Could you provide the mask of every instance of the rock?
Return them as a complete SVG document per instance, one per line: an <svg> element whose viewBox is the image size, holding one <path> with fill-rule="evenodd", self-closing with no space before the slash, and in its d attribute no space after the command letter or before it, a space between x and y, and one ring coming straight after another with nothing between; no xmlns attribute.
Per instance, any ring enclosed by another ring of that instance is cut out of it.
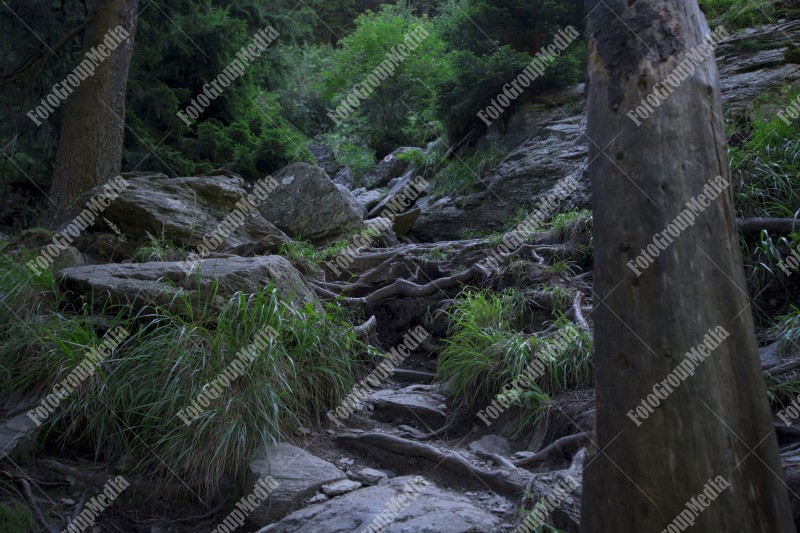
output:
<svg viewBox="0 0 800 533"><path fill-rule="evenodd" d="M84 255L76 248L72 246L69 246L60 251L58 256L55 257L51 267L53 274L57 273L61 270L72 267L83 266L86 262Z"/></svg>
<svg viewBox="0 0 800 533"><path fill-rule="evenodd" d="M489 434L491 435L484 435L481 439L471 442L468 446L469 450L476 451L480 450L482 451L503 456L507 456L511 454L512 450L511 443L505 437Z"/></svg>
<svg viewBox="0 0 800 533"><path fill-rule="evenodd" d="M109 226L118 228L128 238L141 239L150 234L171 241L175 244L194 248L201 243L205 235L217 229L220 223L234 211L237 203L247 196L242 179L234 175L211 175L172 178L160 173L128 173L122 175L129 184L101 215L111 223L106 223L100 216L96 222L97 227ZM226 236L218 251L250 243L271 242L275 244L288 240L285 234L261 216L256 209L245 213L243 223ZM102 187L97 187L87 192L87 198L93 197L102 192Z"/></svg>
<svg viewBox="0 0 800 533"><path fill-rule="evenodd" d="M421 213L421 208L415 208L408 211L406 211L397 215L394 220L393 227L394 232L398 235L406 235L413 227Z"/></svg>
<svg viewBox="0 0 800 533"><path fill-rule="evenodd" d="M258 525L269 523L281 518L300 506L302 502L315 494L323 486L346 478L345 474L332 464L288 443L280 443L268 449L263 448L249 466L249 475L248 486L252 486L256 480L271 476L279 483L270 495L269 500L249 515L248 520L251 524Z"/></svg>
<svg viewBox="0 0 800 533"><path fill-rule="evenodd" d="M380 245L384 247L389 247L399 245L400 243L394 230L394 224L387 218L378 217L364 222L368 229L372 229L371 233L373 242L372 247Z"/></svg>
<svg viewBox="0 0 800 533"><path fill-rule="evenodd" d="M317 165L325 171L328 176L332 179L345 167L337 161L333 148L329 145L325 144L310 144L308 147L310 151L317 161Z"/></svg>
<svg viewBox="0 0 800 533"><path fill-rule="evenodd" d="M324 494L329 497L335 497L358 489L362 487L362 483L348 479L343 480L328 484L324 485L320 488Z"/></svg>
<svg viewBox="0 0 800 533"><path fill-rule="evenodd" d="M97 232L95 233L83 233L76 241L76 247L96 262L100 263L129 261L133 259L136 253L137 247L134 242L122 236L109 232Z"/></svg>
<svg viewBox="0 0 800 533"><path fill-rule="evenodd" d="M10 457L12 459L22 453L32 451L35 446L39 431L39 427L26 413L22 413L0 424L0 460Z"/></svg>
<svg viewBox="0 0 800 533"><path fill-rule="evenodd" d="M387 194L379 190L368 190L364 188L360 188L352 191L356 199L364 208L367 213L383 199Z"/></svg>
<svg viewBox="0 0 800 533"><path fill-rule="evenodd" d="M361 178L361 183L368 189L372 189L385 186L392 180L405 174L412 166L410 162L398 158L397 156L408 150L413 149L408 147L401 147L389 154Z"/></svg>
<svg viewBox="0 0 800 533"><path fill-rule="evenodd" d="M307 500L305 504L310 505L323 502L328 500L329 498L325 494L319 493L312 497Z"/></svg>
<svg viewBox="0 0 800 533"><path fill-rule="evenodd" d="M446 420L446 412L439 407L445 399L439 386L415 385L396 390L384 389L371 394L367 399L375 407L375 418L389 422L399 419L418 427L421 423L434 430L442 426Z"/></svg>
<svg viewBox="0 0 800 533"><path fill-rule="evenodd" d="M579 185L578 189L563 202L552 215L574 208L582 208L590 206L590 192L588 182L588 149L582 126L580 131L551 131L543 126L559 124L560 120L554 111L540 113L538 126L530 126L538 132L509 153L499 164L482 179L482 190L464 198L452 197L434 198L426 196L417 201L416 206L423 210L414 226L413 234L423 240L443 240L460 238L464 230L487 232L503 230L519 208L533 210L537 202L548 194L563 179L574 177Z"/></svg>
<svg viewBox="0 0 800 533"><path fill-rule="evenodd" d="M476 506L466 498L454 492L442 488L417 476L405 476L392 479L380 485L364 488L350 493L344 498L337 498L296 511L279 522L261 529L258 533L350 533L367 529L372 524L383 533L484 533L497 531L501 523L498 518ZM409 501L407 508L397 503ZM382 514L380 522L373 522Z"/></svg>
<svg viewBox="0 0 800 533"><path fill-rule="evenodd" d="M346 188L333 183L321 168L304 163L296 163L285 168L275 177L281 185L270 194L269 201L265 202L258 208L261 214L293 238L303 238L315 243L322 243L343 237L353 230L360 230L363 226L362 218L363 208Z"/></svg>
<svg viewBox="0 0 800 533"><path fill-rule="evenodd" d="M796 86L800 80L800 65L785 62L785 54L796 47L791 43L800 41L800 21L793 21L764 25L757 28L748 28L723 41L716 51L719 67L720 83L725 111L728 116L741 116L745 114L756 97L778 90L785 85ZM753 44L758 50L750 53L742 51L741 44L744 40Z"/></svg>
<svg viewBox="0 0 800 533"><path fill-rule="evenodd" d="M348 473L348 476L355 481L361 482L365 485L377 485L383 480L388 479L387 474L379 470L369 468L365 468L355 472Z"/></svg>
<svg viewBox="0 0 800 533"><path fill-rule="evenodd" d="M334 183L345 186L349 190L354 189L355 185L355 178L353 172L351 168L345 166L334 176L333 181Z"/></svg>
<svg viewBox="0 0 800 533"><path fill-rule="evenodd" d="M275 285L281 297L297 306L315 302L315 297L293 265L285 258L278 256L264 256L248 258L236 257L224 259L202 259L191 276L187 276L180 262L162 262L91 265L64 269L59 274L59 287L61 291L69 293L73 299L83 297L91 301L101 310L105 304L131 304L135 310L150 305L162 306L180 312L185 301L190 302L196 311L209 306L214 309L221 309L235 292L254 293L271 284Z"/></svg>
<svg viewBox="0 0 800 533"><path fill-rule="evenodd" d="M384 199L369 210L368 217L383 216L388 212L398 215L414 206L417 199L427 193L430 183L420 177L414 176L413 171L405 174L390 188L389 192L384 194Z"/></svg>
<svg viewBox="0 0 800 533"><path fill-rule="evenodd" d="M354 460L350 458L346 457L343 457L339 459L338 463L345 466L349 466L354 464Z"/></svg>

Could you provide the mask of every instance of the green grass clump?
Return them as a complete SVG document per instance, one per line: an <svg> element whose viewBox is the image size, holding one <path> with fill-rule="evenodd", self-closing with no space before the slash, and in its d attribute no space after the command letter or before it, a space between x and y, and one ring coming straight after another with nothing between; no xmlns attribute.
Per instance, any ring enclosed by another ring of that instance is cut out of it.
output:
<svg viewBox="0 0 800 533"><path fill-rule="evenodd" d="M449 310L448 315L452 330L440 357L436 380L448 383L448 392L453 400L465 402L471 408L480 407L490 402L492 398L519 377L536 356L542 357L548 370L531 387L524 387L518 401L523 414L521 427L535 421L549 404L551 394L588 387L592 382L592 343L590 335L577 327L560 314L553 332L540 336L523 333L526 306L524 296L514 289L500 294L485 291L465 293ZM561 350L553 340L563 336L571 339Z"/></svg>
<svg viewBox="0 0 800 533"><path fill-rule="evenodd" d="M0 329L0 399L48 393L85 358L86 351L100 343L104 330L121 324L131 335L91 375L63 399L44 425L43 439L51 443L94 452L95 457L118 461L120 469L178 484L177 476L204 498L228 494L244 476L249 459L260 444L275 441L289 428L318 421L348 393L354 382L360 345L350 327L332 306L325 311L311 304L299 309L282 302L273 286L253 294L236 294L220 311L207 306L194 316L156 308L150 314L107 319L101 328L96 318L59 312L58 301L48 306L31 306L20 311L24 320L13 319ZM251 344L254 337L268 326L279 334L188 427L178 416L236 357L237 351ZM0 296L2 303L31 300L22 296L35 285L8 292L11 276L6 270Z"/></svg>
<svg viewBox="0 0 800 533"><path fill-rule="evenodd" d="M0 503L0 531L11 533L25 533L38 531L39 528L32 510L28 507L20 503L14 502L9 503Z"/></svg>
<svg viewBox="0 0 800 533"><path fill-rule="evenodd" d="M760 0L755 2L750 0L700 0L699 4L705 14L711 27L721 25L725 26L728 30L732 30L772 23L784 12L784 3L773 0Z"/></svg>
<svg viewBox="0 0 800 533"><path fill-rule="evenodd" d="M578 239L591 242L592 228L593 219L591 210L583 210L579 211L572 211L556 214L550 223L550 234L557 242L564 242Z"/></svg>
<svg viewBox="0 0 800 533"><path fill-rule="evenodd" d="M434 189L433 196L437 197L456 194L461 195L467 195L477 190L481 184L481 180L491 172L505 157L509 153L505 149L492 143L488 148L478 151L471 155L462 157L457 156L447 160L443 159L435 165Z"/></svg>

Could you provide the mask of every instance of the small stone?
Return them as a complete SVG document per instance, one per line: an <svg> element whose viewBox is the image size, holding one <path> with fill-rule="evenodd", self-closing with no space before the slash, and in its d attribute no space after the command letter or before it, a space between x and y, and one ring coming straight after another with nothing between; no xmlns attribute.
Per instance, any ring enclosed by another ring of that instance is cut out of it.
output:
<svg viewBox="0 0 800 533"><path fill-rule="evenodd" d="M331 429L327 429L326 432L327 434L331 435L335 435L335 430Z"/></svg>
<svg viewBox="0 0 800 533"><path fill-rule="evenodd" d="M342 480L337 482L322 486L322 491L326 496L333 497L341 495L358 489L362 487L362 483L350 480Z"/></svg>
<svg viewBox="0 0 800 533"><path fill-rule="evenodd" d="M73 499L69 498L62 498L60 501L65 505L70 506L74 506L76 502Z"/></svg>
<svg viewBox="0 0 800 533"><path fill-rule="evenodd" d="M342 457L344 458L340 458L338 462L343 465L349 466L354 464L354 460L347 457Z"/></svg>
<svg viewBox="0 0 800 533"><path fill-rule="evenodd" d="M365 468L355 472L348 473L349 477L355 481L368 485L375 485L380 483L384 479L388 478L387 474L379 470L369 468Z"/></svg>
<svg viewBox="0 0 800 533"><path fill-rule="evenodd" d="M325 494L319 493L305 502L310 505L313 504L320 503L328 500L329 498Z"/></svg>
<svg viewBox="0 0 800 533"><path fill-rule="evenodd" d="M298 426L300 427L297 427L297 433L301 435L307 436L311 434L312 433L310 429L306 427L302 426Z"/></svg>

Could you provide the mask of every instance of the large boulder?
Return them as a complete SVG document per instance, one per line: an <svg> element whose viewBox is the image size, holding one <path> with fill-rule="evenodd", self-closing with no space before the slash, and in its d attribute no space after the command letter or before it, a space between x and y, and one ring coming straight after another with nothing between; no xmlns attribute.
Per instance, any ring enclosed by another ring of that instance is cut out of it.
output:
<svg viewBox="0 0 800 533"><path fill-rule="evenodd" d="M346 187L333 183L322 168L304 163L296 163L285 168L275 176L280 185L270 194L270 198L259 207L261 214L293 238L302 238L318 243L334 240L363 227L363 209Z"/></svg>
<svg viewBox="0 0 800 533"><path fill-rule="evenodd" d="M247 519L253 524L261 525L280 519L299 507L325 485L342 480L347 480L347 475L331 463L315 456L302 449L287 443L281 443L269 448L262 448L250 464L248 485L252 486L258 480L271 475L279 484L270 495L268 502L256 509Z"/></svg>
<svg viewBox="0 0 800 533"><path fill-rule="evenodd" d="M393 478L382 484L357 490L346 495L307 507L291 514L279 522L261 529L257 533L349 533L366 530L374 524L373 530L389 533L427 532L448 533L482 533L498 531L502 522L489 512L478 507L464 496L442 488L418 476L403 476Z"/></svg>
<svg viewBox="0 0 800 533"><path fill-rule="evenodd" d="M407 147L401 147L385 157L371 170L362 176L361 183L368 189L372 189L386 186L392 180L405 174L412 166L410 162L397 157L406 151L414 149Z"/></svg>
<svg viewBox="0 0 800 533"><path fill-rule="evenodd" d="M121 176L130 184L105 209L95 224L100 227L110 224L110 228L134 239L140 239L149 234L167 239L178 245L194 248L202 242L204 236L217 228L221 222L233 212L238 202L247 196L242 179L236 175L219 173L189 177L169 177L160 173L126 173ZM255 243L271 243L275 245L288 239L285 234L260 215L256 209L245 213L244 222L226 236L219 250ZM103 192L101 186L87 192L87 198L94 197Z"/></svg>
<svg viewBox="0 0 800 533"><path fill-rule="evenodd" d="M236 292L254 293L271 284L275 285L282 299L298 306L317 301L299 273L289 261L279 256L260 256L248 258L237 257L206 259L199 261L189 276L184 269L187 265L182 262L162 262L89 265L64 269L59 272L59 288L73 300L84 299L92 302L99 310L108 305L129 305L135 309L153 306L168 308L178 312L188 311L187 302L196 313L205 308L221 309Z"/></svg>
<svg viewBox="0 0 800 533"><path fill-rule="evenodd" d="M441 197L424 196L415 203L422 211L413 228L413 234L424 240L443 240L460 238L465 229L487 232L504 230L520 208L533 210L539 200L551 193L558 183L567 178L574 178L580 187L553 214L573 208L589 207L590 195L588 180L588 149L581 117L576 117L578 124L564 118L558 110L539 113L537 134L529 138L512 151L479 183L481 190L466 197L453 196Z"/></svg>

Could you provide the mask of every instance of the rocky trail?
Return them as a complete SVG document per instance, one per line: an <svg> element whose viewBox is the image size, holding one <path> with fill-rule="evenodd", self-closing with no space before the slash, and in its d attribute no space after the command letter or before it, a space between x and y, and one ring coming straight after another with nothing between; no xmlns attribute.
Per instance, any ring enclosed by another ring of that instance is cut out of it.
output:
<svg viewBox="0 0 800 533"><path fill-rule="evenodd" d="M0 484L34 509L42 531L58 531L94 504L91 498L121 471L130 483L122 500L98 515L94 531L177 533L212 530L241 508L243 531L263 533L340 533L356 531L471 533L536 530L541 517L563 532L578 532L583 465L600 451L593 449L594 391L590 385L554 395L537 421L527 425L521 408L492 399L473 405L441 377L440 358L454 331L447 314L468 289L501 294L510 289L522 294L523 339L553 335L559 318L578 330L591 333L593 306L591 220L577 211L590 207L582 84L526 102L506 125L489 130L485 140L502 140L510 151L465 194L449 195L436 190L431 168L417 168L400 148L364 175L356 189L352 170L337 162L329 145L311 145L318 164L293 163L265 182L269 200L257 206L246 203L255 188L224 169L186 178L145 172L122 174L128 186L111 202L90 232L82 233L52 264L65 315L89 312L98 331L107 329L108 309L123 307L145 315L154 308L215 318L232 297L272 287L291 308L333 306L353 321L358 339L371 346L370 359L349 397L324 416L291 430L274 446L261 446L247 467L240 493L209 503L175 474L168 483L153 482L125 458L92 457L66 446L40 447L41 432L25 413L41 399L33 395L3 406L0 415ZM746 31L722 44L719 54L723 96L730 113L744 115L753 96L800 79L800 64L777 61L787 50L786 39L800 40L800 21ZM800 426L774 419L795 516L800 513ZM800 364L767 342L761 350L762 369L772 381L794 374ZM266 504L252 505L236 500L270 475L277 483ZM12 239L10 248L43 249L54 236L43 231L28 231ZM215 247L204 240L228 221L231 213L248 208ZM755 51L741 55L736 46L746 39ZM378 370L386 359L393 362L389 371ZM574 213L554 225L557 214ZM312 252L291 251L301 243ZM151 252L141 257L143 242Z"/></svg>

